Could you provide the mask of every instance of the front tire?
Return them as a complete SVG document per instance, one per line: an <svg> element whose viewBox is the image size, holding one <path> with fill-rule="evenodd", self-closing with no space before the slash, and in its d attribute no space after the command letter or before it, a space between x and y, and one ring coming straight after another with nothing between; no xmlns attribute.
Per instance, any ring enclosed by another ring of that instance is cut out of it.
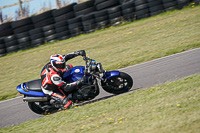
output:
<svg viewBox="0 0 200 133"><path fill-rule="evenodd" d="M106 82L102 81L101 82L102 88L106 91L110 93L117 94L119 94L127 92L132 88L133 84L133 80L130 75L126 74L128 73L120 72L118 76L111 77L109 80L108 78Z"/></svg>

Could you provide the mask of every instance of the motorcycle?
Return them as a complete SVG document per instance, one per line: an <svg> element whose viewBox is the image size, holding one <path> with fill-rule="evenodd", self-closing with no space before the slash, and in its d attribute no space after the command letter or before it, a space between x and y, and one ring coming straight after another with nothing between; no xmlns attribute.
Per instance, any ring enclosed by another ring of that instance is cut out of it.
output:
<svg viewBox="0 0 200 133"><path fill-rule="evenodd" d="M64 73L63 77L62 77L65 82L69 83L74 82L81 79L84 76L86 76L86 82L77 90L73 90L75 91L71 92L72 95L76 93L81 91L83 95L79 96L80 97L77 96L74 100L77 104L94 99L98 94L99 96L99 86L101 86L106 92L114 94L119 94L127 92L132 88L133 84L133 80L130 75L126 73L118 71L107 71L102 68L102 64L100 63L96 63L96 61L95 60L85 56L83 59L85 62L85 66L76 66L70 69L66 72ZM16 88L19 93L24 95L23 101L28 103L29 108L34 112L41 115L58 112L57 111L61 108L59 107L57 102L44 94L41 88L41 79L25 82L17 86L17 88Z"/></svg>

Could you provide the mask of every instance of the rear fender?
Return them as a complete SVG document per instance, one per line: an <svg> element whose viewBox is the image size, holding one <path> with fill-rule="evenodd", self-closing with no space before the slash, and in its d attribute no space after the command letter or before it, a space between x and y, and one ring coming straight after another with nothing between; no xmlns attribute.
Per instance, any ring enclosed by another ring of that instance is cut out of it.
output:
<svg viewBox="0 0 200 133"><path fill-rule="evenodd" d="M119 75L119 71L108 71L104 74L103 78L104 78L108 79L112 77L117 76Z"/></svg>
<svg viewBox="0 0 200 133"><path fill-rule="evenodd" d="M16 89L17 89L17 91L21 94L32 96L36 96L37 98L37 96L42 97L46 95L42 92L32 91L27 89L26 84L27 83L23 83L19 85L18 85Z"/></svg>

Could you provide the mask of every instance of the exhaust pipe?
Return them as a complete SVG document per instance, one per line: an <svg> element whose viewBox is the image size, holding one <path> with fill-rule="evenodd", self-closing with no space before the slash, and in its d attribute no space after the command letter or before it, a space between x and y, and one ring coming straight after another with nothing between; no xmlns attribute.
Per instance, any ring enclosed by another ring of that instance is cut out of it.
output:
<svg viewBox="0 0 200 133"><path fill-rule="evenodd" d="M48 101L48 98L46 97L31 97L27 96L23 98L23 101L26 102L35 102Z"/></svg>

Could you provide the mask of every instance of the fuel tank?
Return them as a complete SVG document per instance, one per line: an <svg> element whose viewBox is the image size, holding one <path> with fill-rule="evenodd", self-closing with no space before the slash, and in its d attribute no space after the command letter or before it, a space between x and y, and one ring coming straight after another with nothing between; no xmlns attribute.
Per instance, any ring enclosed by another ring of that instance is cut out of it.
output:
<svg viewBox="0 0 200 133"><path fill-rule="evenodd" d="M84 73L85 67L83 66L76 66L72 68L67 71L63 76L63 80L69 83L70 82L74 82L81 79L84 75Z"/></svg>

